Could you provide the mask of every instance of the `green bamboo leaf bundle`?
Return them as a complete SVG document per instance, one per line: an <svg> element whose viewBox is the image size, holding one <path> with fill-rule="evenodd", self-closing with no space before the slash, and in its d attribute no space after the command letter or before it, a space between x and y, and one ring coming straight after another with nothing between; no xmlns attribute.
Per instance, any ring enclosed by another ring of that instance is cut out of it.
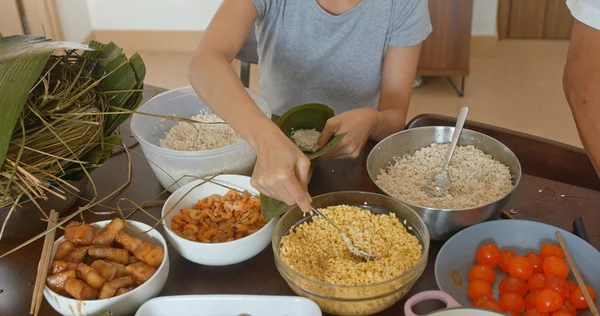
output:
<svg viewBox="0 0 600 316"><path fill-rule="evenodd" d="M328 120L334 116L334 111L326 105L313 103L297 106L285 112L280 118L277 124L284 134L290 138L294 130L307 129L313 129L322 132ZM261 194L260 198L261 202L261 208L264 218L268 220L283 214L293 207L283 202ZM318 159L336 147L346 134L341 134L334 137L324 146L314 152L310 152L304 151L305 155L311 160L311 164L308 179L309 183Z"/></svg>
<svg viewBox="0 0 600 316"><path fill-rule="evenodd" d="M141 105L146 70L142 58L137 53L128 59L115 43L104 44L93 41L88 45L51 41L42 37L26 36L11 36L0 39L0 91L3 114L0 119L0 208L11 206L20 201L45 198L50 194L60 196L60 191L68 191L68 180L75 181L80 180L108 159L114 147L121 144L122 140L114 131Z"/></svg>

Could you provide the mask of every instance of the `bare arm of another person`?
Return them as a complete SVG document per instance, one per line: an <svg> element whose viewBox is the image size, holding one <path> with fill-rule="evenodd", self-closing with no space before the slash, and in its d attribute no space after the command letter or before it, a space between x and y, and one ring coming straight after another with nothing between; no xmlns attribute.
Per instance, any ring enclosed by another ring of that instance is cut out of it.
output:
<svg viewBox="0 0 600 316"><path fill-rule="evenodd" d="M262 193L289 204L297 204L305 211L310 210L310 198L307 192L307 181L310 161L281 131L273 122L262 113L245 90L238 76L231 66L231 62L242 46L258 15L257 10L250 0L224 0L212 20L199 44L189 68L189 78L194 89L210 108L238 132L256 151L258 157L251 184Z"/></svg>
<svg viewBox="0 0 600 316"><path fill-rule="evenodd" d="M563 85L566 97L571 108L582 141L599 175L600 175L600 31L575 20L572 33L569 51L563 77Z"/></svg>
<svg viewBox="0 0 600 316"><path fill-rule="evenodd" d="M388 47L384 57L382 79L378 110L367 108L358 109L342 113L329 120L319 140L319 147L323 146L333 135L348 133L336 148L326 155L325 158L356 158L369 138L376 141L381 140L388 136L401 130L405 127L407 114L421 48L421 44L409 47Z"/></svg>

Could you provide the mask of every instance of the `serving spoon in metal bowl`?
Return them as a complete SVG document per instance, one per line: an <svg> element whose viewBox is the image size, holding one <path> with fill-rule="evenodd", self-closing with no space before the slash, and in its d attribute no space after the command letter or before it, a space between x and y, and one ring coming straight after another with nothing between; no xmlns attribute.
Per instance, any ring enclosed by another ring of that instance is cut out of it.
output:
<svg viewBox="0 0 600 316"><path fill-rule="evenodd" d="M426 194L430 197L442 197L448 195L451 182L449 175L449 164L461 133L468 113L468 107L464 106L460 110L455 128L453 134L451 142L441 172L437 174L434 178L432 182L429 186L425 187Z"/></svg>
<svg viewBox="0 0 600 316"><path fill-rule="evenodd" d="M335 224L317 209L314 207L312 207L312 211L316 214L321 217L340 233L343 239L347 246L350 253L358 257L362 258L366 260L373 260L377 258L376 255L368 253L364 251L357 248L352 242L346 234Z"/></svg>

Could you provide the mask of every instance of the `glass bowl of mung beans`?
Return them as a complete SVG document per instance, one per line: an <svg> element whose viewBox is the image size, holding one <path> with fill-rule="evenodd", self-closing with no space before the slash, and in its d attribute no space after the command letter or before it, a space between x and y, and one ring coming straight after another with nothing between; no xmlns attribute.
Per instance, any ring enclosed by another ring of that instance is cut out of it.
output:
<svg viewBox="0 0 600 316"><path fill-rule="evenodd" d="M412 287L423 272L427 264L430 237L426 225L416 212L404 204L392 198L375 193L354 191L330 193L313 197L313 205L338 226L359 249L376 255L375 260L366 260L350 253L340 234L324 220L316 214L304 213L297 207L290 209L278 222L273 233L272 242L276 266L281 275L296 294L310 299L316 302L324 312L336 315L371 315L386 309L398 302Z"/></svg>

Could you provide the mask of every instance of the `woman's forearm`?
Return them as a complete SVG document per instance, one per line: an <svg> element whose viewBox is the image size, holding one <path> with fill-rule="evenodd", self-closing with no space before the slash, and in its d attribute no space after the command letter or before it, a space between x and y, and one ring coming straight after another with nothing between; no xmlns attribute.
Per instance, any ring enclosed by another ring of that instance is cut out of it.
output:
<svg viewBox="0 0 600 316"><path fill-rule="evenodd" d="M213 53L198 49L189 68L189 77L191 84L196 92L211 109L237 131L255 150L262 135L270 130L276 130L275 124L264 115L244 88L239 78L229 62L225 58Z"/></svg>
<svg viewBox="0 0 600 316"><path fill-rule="evenodd" d="M375 129L371 136L372 140L379 141L405 128L407 112L408 112L408 105L410 101L410 91L407 93L396 93L387 95L383 94L380 97L379 107L380 109L377 113L377 120Z"/></svg>

